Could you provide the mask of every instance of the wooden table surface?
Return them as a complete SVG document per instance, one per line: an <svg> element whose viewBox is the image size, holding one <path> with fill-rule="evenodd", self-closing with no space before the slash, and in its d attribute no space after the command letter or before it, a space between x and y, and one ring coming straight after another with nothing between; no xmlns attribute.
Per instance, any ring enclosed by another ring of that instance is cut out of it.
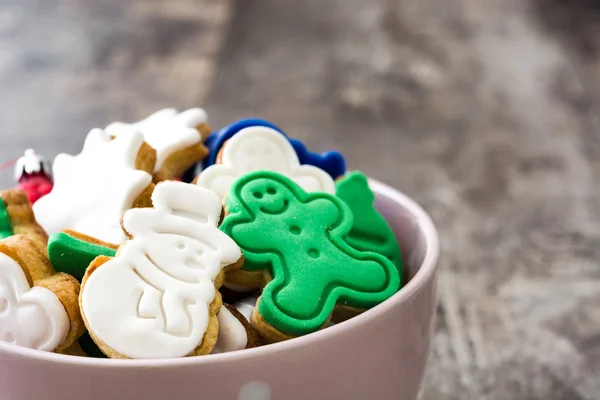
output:
<svg viewBox="0 0 600 400"><path fill-rule="evenodd" d="M359 169L408 193L431 213L440 230L442 248L437 331L421 399L497 399L600 399L600 24L600 7L593 0L304 0L238 0L103 1L85 0L4 0L0 7L0 161L11 159L30 146L50 158L60 151L77 153L89 129L116 120L135 120L163 106L205 106L215 127L248 115L271 119L314 149L341 149L351 169ZM0 172L0 184L12 185L11 170Z"/></svg>

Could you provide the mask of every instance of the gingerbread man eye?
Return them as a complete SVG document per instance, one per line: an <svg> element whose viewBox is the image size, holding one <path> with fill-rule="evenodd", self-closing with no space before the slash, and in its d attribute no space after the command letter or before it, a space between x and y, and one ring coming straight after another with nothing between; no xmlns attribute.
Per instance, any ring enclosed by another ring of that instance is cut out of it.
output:
<svg viewBox="0 0 600 400"><path fill-rule="evenodd" d="M275 195L277 192L277 190L273 187L268 187L267 189L267 193L271 195Z"/></svg>
<svg viewBox="0 0 600 400"><path fill-rule="evenodd" d="M257 190L253 192L253 196L258 199L262 199L263 198L263 194L262 192Z"/></svg>

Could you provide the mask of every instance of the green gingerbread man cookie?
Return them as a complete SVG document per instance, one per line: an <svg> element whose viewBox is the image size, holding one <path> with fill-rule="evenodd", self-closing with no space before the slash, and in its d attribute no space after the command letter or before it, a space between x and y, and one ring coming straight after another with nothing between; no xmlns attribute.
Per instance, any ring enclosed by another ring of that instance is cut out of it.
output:
<svg viewBox="0 0 600 400"><path fill-rule="evenodd" d="M353 225L346 238L347 243L359 251L372 251L385 256L394 263L401 277L403 273L403 264L400 249L393 232L387 222L374 207L375 196L369 187L367 177L359 171L354 171L347 174L336 182L336 193L350 208L354 217Z"/></svg>
<svg viewBox="0 0 600 400"><path fill-rule="evenodd" d="M0 198L0 240L14 235L13 229L8 211L6 204L2 198Z"/></svg>
<svg viewBox="0 0 600 400"><path fill-rule="evenodd" d="M289 335L301 335L313 332L325 325L336 306L342 305L357 309L366 309L381 303L399 290L401 278L394 264L382 255L372 252L360 251L348 245L344 239L353 226L353 217L350 210L343 201L335 196L321 192L307 193L291 180L274 172L256 171L241 177L232 186L225 202L228 213L220 228L237 242L245 255L244 271L268 271L271 279L264 288L256 311L266 323L279 332Z"/></svg>
<svg viewBox="0 0 600 400"><path fill-rule="evenodd" d="M48 256L54 268L57 272L63 272L71 275L80 281L82 280L87 268L94 259L99 256L104 256L115 257L116 250L90 241L86 241L65 232L57 232L50 236L48 242Z"/></svg>

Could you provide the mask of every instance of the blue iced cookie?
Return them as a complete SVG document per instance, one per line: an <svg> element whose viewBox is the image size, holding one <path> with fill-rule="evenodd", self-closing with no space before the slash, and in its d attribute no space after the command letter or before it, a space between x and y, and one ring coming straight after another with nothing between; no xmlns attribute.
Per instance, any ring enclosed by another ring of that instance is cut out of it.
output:
<svg viewBox="0 0 600 400"><path fill-rule="evenodd" d="M316 153L310 152L301 140L291 139L278 127L270 122L264 120L252 118L240 120L210 135L205 142L205 146L209 149L209 155L204 159L203 166L205 168L216 163L217 156L219 151L225 142L241 130L253 126L263 126L271 128L286 136L292 145L297 154L301 164L307 164L315 166L325 171L335 179L344 174L346 170L345 161L343 155L336 151L329 151L322 153Z"/></svg>

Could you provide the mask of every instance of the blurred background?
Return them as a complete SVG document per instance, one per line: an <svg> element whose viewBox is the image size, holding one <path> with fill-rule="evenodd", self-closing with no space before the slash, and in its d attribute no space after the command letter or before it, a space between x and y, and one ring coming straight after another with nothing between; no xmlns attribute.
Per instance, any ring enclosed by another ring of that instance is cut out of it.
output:
<svg viewBox="0 0 600 400"><path fill-rule="evenodd" d="M443 250L436 335L421 398L468 400L493 399L596 400L600 398L600 5L592 0L238 0L2 0L0 6L0 163L18 157L30 146L51 160L59 152L78 153L89 130L117 120L134 122L163 107L205 107L215 129L240 118L253 116L269 119L316 150L337 149L345 154L350 169L359 169L408 193L431 213L440 230ZM1 187L13 187L12 168L0 171Z"/></svg>

